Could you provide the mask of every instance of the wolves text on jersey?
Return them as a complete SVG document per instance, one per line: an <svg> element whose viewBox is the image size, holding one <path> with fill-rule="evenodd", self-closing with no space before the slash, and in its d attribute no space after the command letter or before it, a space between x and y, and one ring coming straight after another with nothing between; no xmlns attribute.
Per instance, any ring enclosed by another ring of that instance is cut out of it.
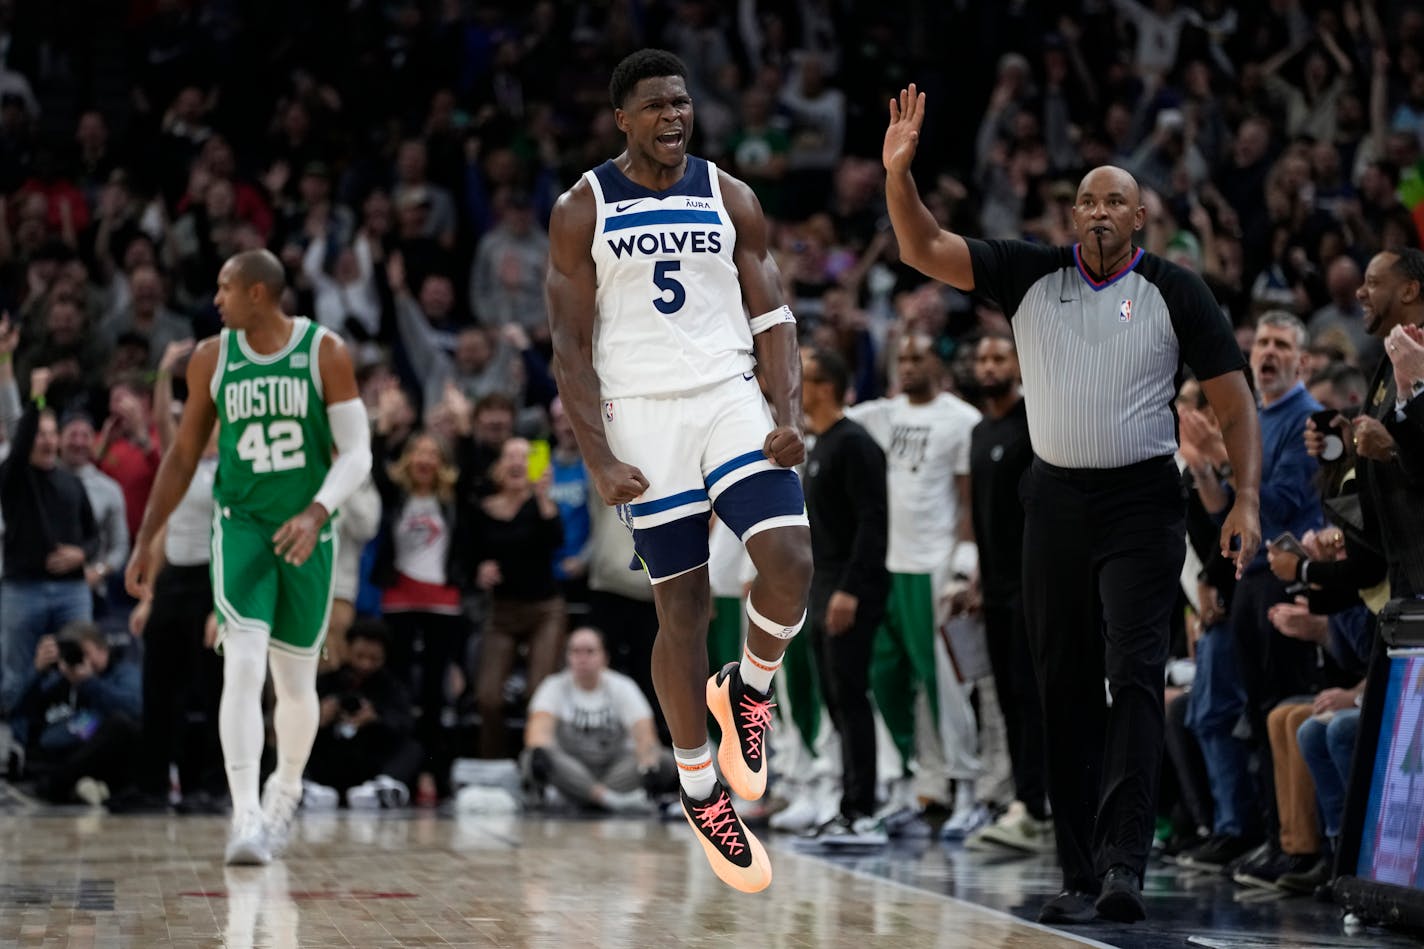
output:
<svg viewBox="0 0 1424 949"><path fill-rule="evenodd" d="M717 231L688 230L675 232L645 233L633 236L606 239L609 247L620 260L625 254L631 256L674 255L688 253L721 253L721 236Z"/></svg>

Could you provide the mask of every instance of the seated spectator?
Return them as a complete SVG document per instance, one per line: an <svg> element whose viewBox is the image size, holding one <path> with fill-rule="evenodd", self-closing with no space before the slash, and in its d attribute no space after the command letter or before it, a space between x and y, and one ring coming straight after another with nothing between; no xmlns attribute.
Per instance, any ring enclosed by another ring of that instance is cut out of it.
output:
<svg viewBox="0 0 1424 949"><path fill-rule="evenodd" d="M28 720L29 743L27 757L29 771L43 771L40 794L51 802L64 803L78 798L97 805L108 798L110 786L118 788L127 777L132 756L137 751L142 700L139 666L114 654L103 634L90 622L76 622L63 627L58 636L48 635L41 638L33 658L35 676L19 701L18 714Z"/></svg>
<svg viewBox="0 0 1424 949"><path fill-rule="evenodd" d="M96 598L96 608L109 604L110 578L121 576L128 558L130 541L124 496L118 484L93 465L94 425L85 412L72 410L60 421L60 461L83 482L99 531L99 549L94 559L85 566L85 577Z"/></svg>
<svg viewBox="0 0 1424 949"><path fill-rule="evenodd" d="M545 679L530 699L521 764L526 781L537 788L552 787L571 803L618 812L641 811L649 806L648 792L672 787L676 779L671 753L659 744L650 705L632 679L608 668L608 655L601 632L587 625L570 634L566 652L568 668Z"/></svg>
<svg viewBox="0 0 1424 949"><path fill-rule="evenodd" d="M469 296L472 309L488 325L501 326L512 323L521 326L536 344L547 345L549 338L548 316L544 301L544 275L548 258L548 236L535 220L528 196L520 192L504 191L496 195L495 203L500 221L481 241L470 273Z"/></svg>
<svg viewBox="0 0 1424 949"><path fill-rule="evenodd" d="M169 343L194 337L190 319L173 312L166 306L163 279L155 267L146 264L135 268L129 275L130 302L127 307L110 313L99 326L100 335L111 349L117 346L120 338L126 333L136 333L147 340L149 364L144 368L155 369Z"/></svg>
<svg viewBox="0 0 1424 949"><path fill-rule="evenodd" d="M27 378L33 370L43 367L51 370L52 384L47 396L58 407L89 396L100 384L107 355L103 346L92 336L81 301L71 293L53 295L45 307L40 332L27 335L28 329L21 333L21 348L16 354L16 367L19 378Z"/></svg>
<svg viewBox="0 0 1424 949"><path fill-rule="evenodd" d="M116 381L109 391L109 416L103 424L94 452L100 471L117 481L123 491L130 536L136 536L161 457L158 433L152 415L152 390L139 376Z"/></svg>
<svg viewBox="0 0 1424 949"><path fill-rule="evenodd" d="M309 243L302 258L303 274L313 293L313 312L317 321L352 343L360 343L377 338L380 334L381 313L380 302L373 276L374 269L369 242L334 246L324 233Z"/></svg>
<svg viewBox="0 0 1424 949"><path fill-rule="evenodd" d="M420 765L421 749L411 736L413 726L410 699L404 687L385 666L389 633L379 620L362 620L353 624L346 634L346 659L341 667L318 677L317 690L320 700L319 729L306 770L307 779L345 795L368 782L377 781L409 801L409 787Z"/></svg>

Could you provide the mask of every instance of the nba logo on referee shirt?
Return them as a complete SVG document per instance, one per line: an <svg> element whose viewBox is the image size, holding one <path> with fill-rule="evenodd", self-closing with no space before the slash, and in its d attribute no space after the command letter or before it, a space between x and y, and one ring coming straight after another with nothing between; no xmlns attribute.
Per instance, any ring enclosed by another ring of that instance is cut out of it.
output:
<svg viewBox="0 0 1424 949"><path fill-rule="evenodd" d="M606 421L612 422L614 418L613 401L604 401L604 413Z"/></svg>
<svg viewBox="0 0 1424 949"><path fill-rule="evenodd" d="M1132 314L1132 301L1129 299L1125 299L1120 303L1119 312L1119 321L1125 323L1130 322Z"/></svg>

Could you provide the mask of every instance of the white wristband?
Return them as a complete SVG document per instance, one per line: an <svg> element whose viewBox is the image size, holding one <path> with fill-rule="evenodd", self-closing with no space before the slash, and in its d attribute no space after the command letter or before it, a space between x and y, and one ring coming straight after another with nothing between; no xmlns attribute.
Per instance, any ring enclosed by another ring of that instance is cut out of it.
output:
<svg viewBox="0 0 1424 949"><path fill-rule="evenodd" d="M955 547L951 557L951 566L953 575L968 578L972 578L978 570L978 557L977 544L972 541L961 541Z"/></svg>
<svg viewBox="0 0 1424 949"><path fill-rule="evenodd" d="M777 325L785 323L795 324L796 320L788 305L784 305L750 320L751 331L754 336L766 331Z"/></svg>

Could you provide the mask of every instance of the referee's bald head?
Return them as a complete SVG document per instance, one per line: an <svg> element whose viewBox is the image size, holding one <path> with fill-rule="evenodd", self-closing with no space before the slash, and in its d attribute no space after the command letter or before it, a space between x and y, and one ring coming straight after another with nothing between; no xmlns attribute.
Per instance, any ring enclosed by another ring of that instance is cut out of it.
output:
<svg viewBox="0 0 1424 949"><path fill-rule="evenodd" d="M1103 165L1090 170L1079 183L1078 195L1083 195L1086 189L1093 193L1122 193L1135 208L1143 203L1140 186L1133 175L1122 167L1113 165Z"/></svg>

